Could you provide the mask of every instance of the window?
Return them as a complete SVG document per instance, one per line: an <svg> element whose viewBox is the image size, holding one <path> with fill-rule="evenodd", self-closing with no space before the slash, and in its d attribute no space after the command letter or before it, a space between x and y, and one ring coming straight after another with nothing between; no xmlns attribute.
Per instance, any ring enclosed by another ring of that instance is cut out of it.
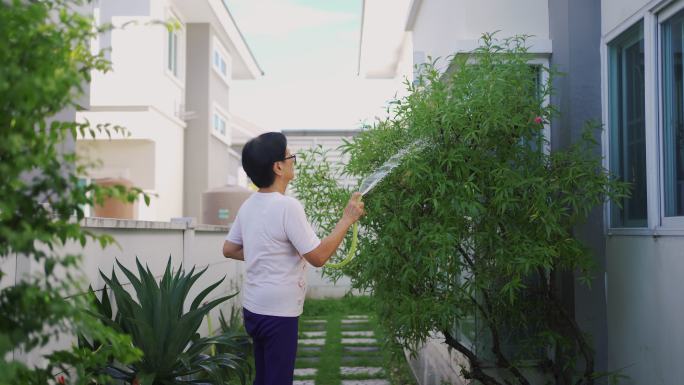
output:
<svg viewBox="0 0 684 385"><path fill-rule="evenodd" d="M226 62L222 54L217 50L215 50L214 53L214 59L213 61L214 67L224 78L227 77L227 67Z"/></svg>
<svg viewBox="0 0 684 385"><path fill-rule="evenodd" d="M609 44L609 101L610 169L612 173L622 180L631 183L631 196L619 202L611 202L611 226L616 227L647 227L646 145L645 138L645 91L643 22L641 22L619 36Z"/></svg>
<svg viewBox="0 0 684 385"><path fill-rule="evenodd" d="M529 67L534 89L531 91L539 101L540 103L545 104L544 97L544 91L543 87L545 86L544 72L542 64L530 64ZM541 151L545 149L544 140L548 139L546 136L546 128L535 133L538 134L533 138L526 140L526 144L534 151Z"/></svg>
<svg viewBox="0 0 684 385"><path fill-rule="evenodd" d="M168 47L167 51L168 53L167 64L167 68L174 76L178 77L178 34L176 30L168 30Z"/></svg>
<svg viewBox="0 0 684 385"><path fill-rule="evenodd" d="M229 73L228 68L228 61L229 57L228 52L216 37L213 40L213 52L212 59L213 67L219 74L223 79L227 81Z"/></svg>
<svg viewBox="0 0 684 385"><path fill-rule="evenodd" d="M682 56L684 40L684 11L680 11L662 24L662 93L663 153L663 181L664 217L684 216L684 108L683 71Z"/></svg>
<svg viewBox="0 0 684 385"><path fill-rule="evenodd" d="M213 127L215 132L221 136L226 136L226 121L224 117L219 114L215 112L213 115Z"/></svg>

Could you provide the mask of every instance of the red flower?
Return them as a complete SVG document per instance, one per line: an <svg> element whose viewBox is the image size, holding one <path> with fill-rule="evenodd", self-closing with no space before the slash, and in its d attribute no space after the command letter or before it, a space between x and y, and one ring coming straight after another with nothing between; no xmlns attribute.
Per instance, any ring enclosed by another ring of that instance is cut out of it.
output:
<svg viewBox="0 0 684 385"><path fill-rule="evenodd" d="M535 116L534 122L537 124L542 124L543 122L543 121L542 117L538 116L536 118Z"/></svg>
<svg viewBox="0 0 684 385"><path fill-rule="evenodd" d="M65 385L66 383L65 377L61 375L57 377L57 383L61 385Z"/></svg>

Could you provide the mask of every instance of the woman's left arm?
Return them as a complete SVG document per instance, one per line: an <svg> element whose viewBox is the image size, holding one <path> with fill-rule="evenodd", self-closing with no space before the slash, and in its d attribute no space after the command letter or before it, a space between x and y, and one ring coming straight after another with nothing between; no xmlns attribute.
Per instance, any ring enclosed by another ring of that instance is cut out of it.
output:
<svg viewBox="0 0 684 385"><path fill-rule="evenodd" d="M233 243L229 241L225 241L223 247L223 253L224 257L233 259L238 260L244 261L243 245Z"/></svg>

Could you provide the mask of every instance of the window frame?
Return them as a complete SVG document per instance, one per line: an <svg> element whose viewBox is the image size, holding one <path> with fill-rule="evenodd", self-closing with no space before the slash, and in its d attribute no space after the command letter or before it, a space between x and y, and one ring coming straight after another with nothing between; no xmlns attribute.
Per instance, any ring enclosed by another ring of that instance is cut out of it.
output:
<svg viewBox="0 0 684 385"><path fill-rule="evenodd" d="M225 144L229 146L231 145L231 137L230 118L230 114L218 105L219 104L214 103L211 113L211 124L210 131L212 135L221 141ZM223 121L225 126L225 132L223 134L216 130L215 123L216 116Z"/></svg>
<svg viewBox="0 0 684 385"><path fill-rule="evenodd" d="M641 40L644 40L644 62L645 68L647 59L646 54L646 44L645 21L642 19L637 21L622 31L607 43L607 69L606 74L607 92L606 115L608 119L605 130L608 141L607 146L610 155L607 159L608 165L607 169L613 172L614 148L614 142L620 133L616 132L616 129L624 130L624 127L617 127L618 123L614 123L613 118L619 114L614 108L622 103L624 95L618 95L614 88L620 84L615 82L624 80L624 72L619 80L617 78L618 74L613 71L618 63L614 63L617 55L613 46L616 45L623 47L631 46ZM650 215L648 207L648 201L650 194L648 190L648 162L646 158L646 203L646 213L645 224L638 220L627 220L619 226L614 223L615 216L613 212L614 207L611 203L609 209L610 216L607 218L612 229L639 229L648 228ZM646 104L646 97L647 79L646 70L644 70L644 97L643 101L644 109L644 150L648 152L648 146L646 135L648 130ZM635 36L624 36L625 34L634 33L636 29L641 29L641 35L637 37ZM620 100L614 100L614 97L619 97Z"/></svg>
<svg viewBox="0 0 684 385"><path fill-rule="evenodd" d="M212 68L217 74L228 85L230 81L230 69L231 65L229 60L230 56L228 53L228 51L216 36L214 36L212 44L211 57ZM217 68L217 64L215 61L216 55L218 55L225 65L225 69L226 73L222 73L221 69Z"/></svg>
<svg viewBox="0 0 684 385"><path fill-rule="evenodd" d="M665 116L665 97L664 93L666 89L663 83L665 75L664 69L663 46L665 42L664 33L664 24L671 20L677 13L684 10L684 1L680 1L672 4L657 15L657 37L656 46L657 50L658 88L658 103L660 115L659 118L658 132L659 136L658 147L660 154L659 158L660 196L660 207L661 225L663 228L680 229L684 230L684 215L676 216L666 216L666 187L667 182L666 175L666 160L665 141L666 137Z"/></svg>
<svg viewBox="0 0 684 385"><path fill-rule="evenodd" d="M662 70L662 24L676 13L684 9L684 0L651 0L639 10L609 31L603 33L601 44L602 100L602 114L604 126L610 127L608 91L608 44L639 21L643 19L644 27L645 85L646 153L647 175L647 206L648 228L624 228L612 227L610 202L604 203L604 232L607 236L618 235L650 236L655 237L664 235L671 236L684 236L684 217L664 217L664 178L663 129ZM608 131L604 129L602 135L602 150L604 167L609 170L610 146Z"/></svg>
<svg viewBox="0 0 684 385"><path fill-rule="evenodd" d="M174 30L168 30L168 28L164 27L165 35L165 46L164 50L165 54L164 65L164 71L179 87L183 88L184 86L183 82L185 77L183 72L185 68L184 58L185 48L184 43L185 43L183 31L184 29L185 23L172 8L168 8L166 14L166 19L170 22L174 22L179 24L181 28ZM171 58L174 53L173 62L173 66L171 66L172 61ZM172 45L171 41L173 37L175 40ZM173 44L173 50L171 49Z"/></svg>
<svg viewBox="0 0 684 385"><path fill-rule="evenodd" d="M526 62L530 66L537 66L542 68L539 72L540 80L539 78L540 85L547 84L550 79L549 71L543 69L546 68L550 68L550 61L548 55L537 55ZM543 154L550 154L551 150L551 125L549 122L545 122L543 127L544 143ZM545 95L542 103L546 107L551 104L551 95Z"/></svg>

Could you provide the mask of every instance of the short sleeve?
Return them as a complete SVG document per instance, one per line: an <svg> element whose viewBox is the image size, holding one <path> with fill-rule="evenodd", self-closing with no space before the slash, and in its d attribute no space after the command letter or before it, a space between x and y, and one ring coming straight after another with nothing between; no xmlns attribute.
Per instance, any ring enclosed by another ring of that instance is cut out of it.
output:
<svg viewBox="0 0 684 385"><path fill-rule="evenodd" d="M288 203L285 215L285 232L289 240L301 256L310 252L320 245L320 240L311 226L308 221L303 207L299 201L295 199L291 199Z"/></svg>
<svg viewBox="0 0 684 385"><path fill-rule="evenodd" d="M225 240L230 242L236 244L242 245L243 244L241 228L239 219L239 215L237 215L233 223L225 239Z"/></svg>

